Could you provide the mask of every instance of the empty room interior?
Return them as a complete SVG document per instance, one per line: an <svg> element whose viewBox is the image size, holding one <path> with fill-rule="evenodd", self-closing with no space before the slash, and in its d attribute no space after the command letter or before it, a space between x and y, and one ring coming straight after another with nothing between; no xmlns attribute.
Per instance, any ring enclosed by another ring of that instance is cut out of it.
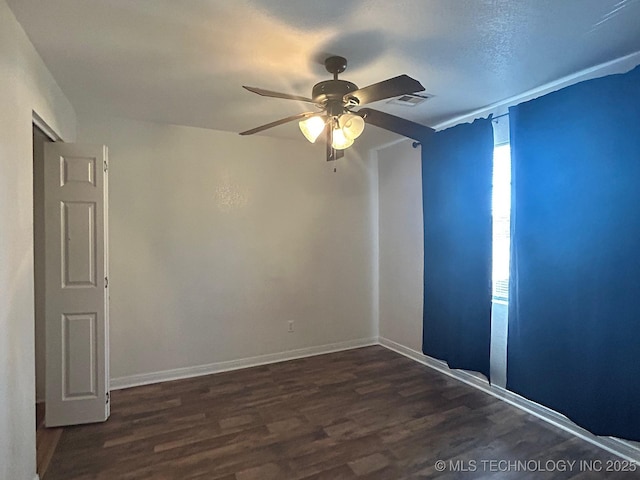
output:
<svg viewBox="0 0 640 480"><path fill-rule="evenodd" d="M0 480L254 480L520 478L571 479L640 477L640 0L296 0L88 0L0 0Z"/></svg>

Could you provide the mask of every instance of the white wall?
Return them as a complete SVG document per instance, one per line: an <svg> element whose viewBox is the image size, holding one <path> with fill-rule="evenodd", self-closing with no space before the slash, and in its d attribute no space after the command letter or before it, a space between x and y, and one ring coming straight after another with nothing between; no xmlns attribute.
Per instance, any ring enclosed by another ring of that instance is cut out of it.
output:
<svg viewBox="0 0 640 480"><path fill-rule="evenodd" d="M370 210L373 185L370 166L352 150L337 164L338 172L325 162L323 148L306 142L254 136L245 138L233 133L112 118L79 116L77 140L87 143L105 143L109 148L110 201L111 379L226 361L374 336L372 313L373 224ZM295 333L287 333L288 320L295 320Z"/></svg>
<svg viewBox="0 0 640 480"><path fill-rule="evenodd" d="M379 213L379 322L380 336L420 352L422 351L423 271L424 267L421 162L421 148L413 149L411 140L406 140L378 151Z"/></svg>
<svg viewBox="0 0 640 480"><path fill-rule="evenodd" d="M47 70L4 0L0 1L0 323L0 479L32 480L36 474L35 431L34 318L33 229L32 192L32 113L34 109L64 140L73 140L75 135L75 112Z"/></svg>

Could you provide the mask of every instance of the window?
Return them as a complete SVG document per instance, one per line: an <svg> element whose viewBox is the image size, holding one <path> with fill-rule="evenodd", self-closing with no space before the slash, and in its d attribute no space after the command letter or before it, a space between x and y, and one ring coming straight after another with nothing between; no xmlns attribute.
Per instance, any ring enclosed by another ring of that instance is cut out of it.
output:
<svg viewBox="0 0 640 480"><path fill-rule="evenodd" d="M509 142L495 146L493 160L492 209L493 224L492 245L492 296L494 301L508 301L509 293L510 230L511 190L511 159Z"/></svg>

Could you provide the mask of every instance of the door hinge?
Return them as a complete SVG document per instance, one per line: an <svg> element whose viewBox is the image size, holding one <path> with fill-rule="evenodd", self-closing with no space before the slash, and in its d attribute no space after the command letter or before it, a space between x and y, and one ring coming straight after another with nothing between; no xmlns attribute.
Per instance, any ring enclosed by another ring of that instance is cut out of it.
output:
<svg viewBox="0 0 640 480"><path fill-rule="evenodd" d="M110 392L107 392L106 395L106 404L109 404L110 400Z"/></svg>
<svg viewBox="0 0 640 480"><path fill-rule="evenodd" d="M108 277L105 277L105 288L108 288L109 284L109 282Z"/></svg>
<svg viewBox="0 0 640 480"><path fill-rule="evenodd" d="M104 172L107 172L108 168L108 164L106 160L104 160Z"/></svg>

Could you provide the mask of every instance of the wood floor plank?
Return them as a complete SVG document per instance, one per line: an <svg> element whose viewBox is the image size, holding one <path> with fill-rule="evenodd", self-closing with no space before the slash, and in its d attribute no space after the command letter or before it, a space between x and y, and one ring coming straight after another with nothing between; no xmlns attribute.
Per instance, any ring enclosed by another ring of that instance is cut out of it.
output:
<svg viewBox="0 0 640 480"><path fill-rule="evenodd" d="M45 403L38 403L36 406L36 460L37 472L42 479L45 474L56 449L62 434L63 428L45 428Z"/></svg>
<svg viewBox="0 0 640 480"><path fill-rule="evenodd" d="M291 480L352 479L393 480L434 478L518 478L573 479L606 478L604 473L592 478L588 472L476 471L472 475L454 469L488 460L527 461L602 461L615 459L611 455L501 401L381 347L375 346L217 374L112 392L112 416L107 423L65 428L44 480L187 480L227 480L280 479ZM638 478L638 473L610 474L610 478ZM441 472L436 467L437 460L445 461L447 468Z"/></svg>

